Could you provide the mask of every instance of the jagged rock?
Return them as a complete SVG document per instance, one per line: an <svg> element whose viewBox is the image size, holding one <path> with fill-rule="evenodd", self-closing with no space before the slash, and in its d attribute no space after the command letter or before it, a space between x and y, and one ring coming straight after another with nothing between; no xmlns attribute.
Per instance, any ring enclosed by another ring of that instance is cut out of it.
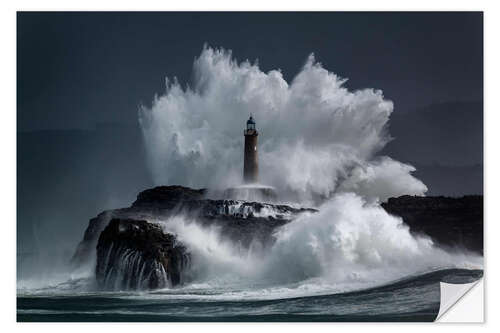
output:
<svg viewBox="0 0 500 333"><path fill-rule="evenodd" d="M431 237L436 243L447 246L464 248L483 254L483 196L476 195L457 198L443 197L428 197L410 196L406 195L396 198L390 198L386 203L382 203L382 207L391 214L402 217L405 224L409 226L411 232L425 234Z"/></svg>
<svg viewBox="0 0 500 333"><path fill-rule="evenodd" d="M175 286L181 282L183 269L189 264L189 256L184 246L176 241L175 236L163 232L160 226L143 220L121 219L115 219L111 220L99 237L97 245L97 253L96 276L97 282L100 287L109 290L154 289Z"/></svg>
<svg viewBox="0 0 500 333"><path fill-rule="evenodd" d="M161 186L143 191L138 195L136 200L132 205L132 207L148 207L168 209L176 208L174 207L182 202L197 200L201 200L206 192L206 189L193 189L181 186L176 185L172 186Z"/></svg>

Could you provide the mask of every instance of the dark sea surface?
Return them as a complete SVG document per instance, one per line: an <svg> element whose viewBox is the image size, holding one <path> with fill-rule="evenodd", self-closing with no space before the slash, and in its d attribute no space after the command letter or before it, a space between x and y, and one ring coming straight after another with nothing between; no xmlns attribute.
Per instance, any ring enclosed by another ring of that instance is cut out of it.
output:
<svg viewBox="0 0 500 333"><path fill-rule="evenodd" d="M67 287L61 292L47 288L34 291L18 290L17 303L17 320L21 322L111 322L118 321L141 322L273 322L326 322L335 321L368 322L391 321L434 321L439 311L440 299L440 282L455 283L470 283L482 277L483 270L446 269L404 279L378 287L350 292L295 297L285 296L281 298L275 293L271 296L255 291L197 288L182 288L166 289L148 292L73 292Z"/></svg>

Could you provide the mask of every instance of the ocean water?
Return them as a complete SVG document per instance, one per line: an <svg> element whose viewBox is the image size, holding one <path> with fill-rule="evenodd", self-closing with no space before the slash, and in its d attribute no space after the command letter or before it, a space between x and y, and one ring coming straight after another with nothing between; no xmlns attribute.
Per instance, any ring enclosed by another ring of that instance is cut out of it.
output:
<svg viewBox="0 0 500 333"><path fill-rule="evenodd" d="M95 276L95 263L80 268L80 273L61 266L60 275L53 265L40 261L50 269L52 276L45 276L35 270L28 276L18 276L17 297L17 321L433 321L439 312L440 292L439 282L458 283L469 283L483 276L483 256L460 249L445 249L438 246L427 236L412 234L400 218L388 214L380 206L366 203L355 194L336 195L316 213L305 213L280 228L273 235L276 241L269 247L253 246L243 247L237 242L222 236L219 228L212 226L206 227L183 216L176 216L164 221L156 221L166 232L174 234L188 249L191 255L190 264L183 273L183 280L180 286L153 291L139 290L113 290L123 284L97 286ZM134 272L134 266L125 253L122 258L124 271Z"/></svg>
<svg viewBox="0 0 500 333"><path fill-rule="evenodd" d="M304 284L279 286L262 288L258 286L215 288L211 285L193 284L184 287L144 292L117 291L113 292L91 291L92 279L76 279L54 286L35 289L18 289L17 302L17 320L21 322L108 322L119 321L142 322L241 322L282 321L286 322L305 321L366 321L370 322L385 321L433 321L439 312L440 292L439 282L458 283L470 283L482 277L483 270L455 269L445 269L406 278L366 289L330 293L328 289L308 287Z"/></svg>

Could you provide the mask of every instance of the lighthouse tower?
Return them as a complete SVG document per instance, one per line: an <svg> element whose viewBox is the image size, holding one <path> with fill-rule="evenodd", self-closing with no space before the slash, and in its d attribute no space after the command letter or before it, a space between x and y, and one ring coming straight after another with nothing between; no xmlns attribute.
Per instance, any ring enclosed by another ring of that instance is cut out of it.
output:
<svg viewBox="0 0 500 333"><path fill-rule="evenodd" d="M244 155L244 167L243 178L245 183L258 183L258 162L257 141L258 133L255 127L255 121L251 115L249 119L248 119L246 128L244 131L245 140Z"/></svg>

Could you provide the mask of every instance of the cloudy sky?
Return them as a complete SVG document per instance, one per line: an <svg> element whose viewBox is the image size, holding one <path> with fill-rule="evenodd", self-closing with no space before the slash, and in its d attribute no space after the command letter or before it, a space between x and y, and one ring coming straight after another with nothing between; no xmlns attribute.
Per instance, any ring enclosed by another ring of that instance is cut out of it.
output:
<svg viewBox="0 0 500 333"><path fill-rule="evenodd" d="M262 71L280 68L285 79L289 81L297 74L311 52L324 67L349 80L347 86L351 89L374 87L383 90L385 97L393 101L395 112L409 111L435 103L477 100L482 100L483 88L482 13L231 13L19 13L18 20L18 130L77 128L88 128L99 122L137 123L137 105L150 103L154 94L165 91L164 78L176 76L183 83L190 82L193 59L200 54L204 43L232 50L238 60L258 60Z"/></svg>

